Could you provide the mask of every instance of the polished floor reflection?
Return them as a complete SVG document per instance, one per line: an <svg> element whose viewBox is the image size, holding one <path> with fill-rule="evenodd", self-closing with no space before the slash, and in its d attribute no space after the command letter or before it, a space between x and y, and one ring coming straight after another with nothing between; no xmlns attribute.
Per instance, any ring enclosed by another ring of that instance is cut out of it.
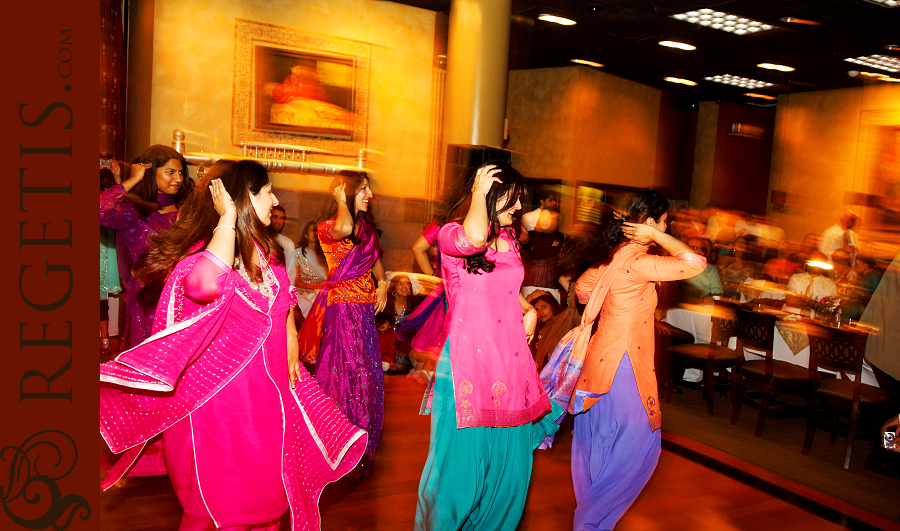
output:
<svg viewBox="0 0 900 531"><path fill-rule="evenodd" d="M648 486L619 524L618 530L712 531L750 529L783 530L817 530L842 529L838 525L679 454L684 452L678 446L678 452L664 449L657 469ZM430 418L417 415L424 386L400 374L386 377L386 409L384 433L371 475L362 481L345 480L326 488L321 501L323 531L391 531L412 529L419 476L427 454ZM575 505L570 473L571 426L565 423L553 450L537 452L529 497L519 529L523 531L565 531L571 529L571 517ZM166 476L135 481L127 488L113 488L101 495L100 528L109 531L169 531L177 529L181 511ZM670 440L664 447L675 449Z"/></svg>

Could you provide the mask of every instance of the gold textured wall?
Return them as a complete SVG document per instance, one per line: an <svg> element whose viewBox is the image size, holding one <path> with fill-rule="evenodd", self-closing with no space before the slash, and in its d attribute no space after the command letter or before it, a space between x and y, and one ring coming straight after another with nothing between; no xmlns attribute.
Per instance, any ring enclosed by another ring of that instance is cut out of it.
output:
<svg viewBox="0 0 900 531"><path fill-rule="evenodd" d="M900 125L900 85L880 84L857 88L800 93L778 96L769 190L782 190L788 193L788 204L783 213L772 213L769 204L770 216L784 228L787 238L798 239L808 232L819 234L834 223L844 204L844 192L872 192L871 158L872 152L868 138L871 127L881 125ZM867 218L873 219L872 212L853 206L863 216L860 228L864 252L867 238L871 244L879 238L868 232L873 224L867 225Z"/></svg>
<svg viewBox="0 0 900 531"><path fill-rule="evenodd" d="M516 167L527 177L585 181L642 187L653 186L660 99L660 90L603 73L588 67L570 67L510 71L507 105L510 133L509 149L515 152Z"/></svg>
<svg viewBox="0 0 900 531"><path fill-rule="evenodd" d="M372 43L368 130L369 166L375 171L373 186L377 193L420 197L424 195L428 130L431 110L432 54L435 16L433 12L388 2L369 0L324 0L248 2L244 0L155 0L151 137L153 143L170 144L173 128L186 131L188 151L208 151L239 154L239 148L231 145L231 126L235 18ZM319 176L273 175L276 187L323 191L331 179ZM328 161L354 165L354 158L336 158ZM131 65L138 68L151 68L147 65Z"/></svg>

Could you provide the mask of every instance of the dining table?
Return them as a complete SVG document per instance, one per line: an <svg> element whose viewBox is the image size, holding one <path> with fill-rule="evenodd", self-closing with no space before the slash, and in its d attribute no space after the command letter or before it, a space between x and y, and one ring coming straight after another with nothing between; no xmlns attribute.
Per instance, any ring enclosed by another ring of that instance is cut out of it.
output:
<svg viewBox="0 0 900 531"><path fill-rule="evenodd" d="M806 329L810 320L801 318L794 314L764 307L758 307L753 310L777 315L776 327L777 331L773 337L773 358L808 368L810 352L808 335ZM696 343L707 343L711 340L713 305L709 304L684 304L668 309L663 321L693 335ZM879 387L871 366L864 359L862 374L862 383ZM702 372L696 369L685 369L684 381L697 382L702 381ZM764 354L747 348L744 353L747 360L764 359ZM737 337L730 337L728 348L735 349L737 345Z"/></svg>

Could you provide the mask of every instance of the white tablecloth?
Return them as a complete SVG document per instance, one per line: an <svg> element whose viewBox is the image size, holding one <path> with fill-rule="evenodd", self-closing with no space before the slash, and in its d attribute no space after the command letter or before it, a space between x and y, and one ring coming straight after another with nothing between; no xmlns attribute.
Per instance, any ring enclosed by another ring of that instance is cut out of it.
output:
<svg viewBox="0 0 900 531"><path fill-rule="evenodd" d="M698 343L710 342L712 328L711 316L712 312L712 305L692 305L669 309L664 322L691 333ZM810 351L808 346L796 354L793 353L784 340L780 333L776 331L774 335L773 350L774 359L788 362L804 367L808 367ZM878 383L868 363L864 359L862 377L862 382L877 387ZM701 381L702 373L695 369L686 369L684 379L688 381ZM747 360L762 359L762 355L757 354L750 350L745 350L745 356ZM736 348L736 337L732 337L727 346L732 349Z"/></svg>

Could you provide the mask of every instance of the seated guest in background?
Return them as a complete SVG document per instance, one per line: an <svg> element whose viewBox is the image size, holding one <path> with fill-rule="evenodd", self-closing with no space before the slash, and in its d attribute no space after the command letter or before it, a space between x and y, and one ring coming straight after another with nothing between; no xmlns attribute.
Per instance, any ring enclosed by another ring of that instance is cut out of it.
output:
<svg viewBox="0 0 900 531"><path fill-rule="evenodd" d="M882 276L881 271L877 266L875 260L869 256L859 256L857 260L857 277L856 284L865 296L865 300L868 301L880 282Z"/></svg>
<svg viewBox="0 0 900 531"><path fill-rule="evenodd" d="M392 275L388 289L387 302L385 307L381 313L391 316L395 327L403 322L415 309L423 298L415 295L409 276L401 273ZM399 372L407 372L412 366L409 356L411 348L408 342L402 341L394 334L396 341L395 345L398 354L394 366Z"/></svg>
<svg viewBox="0 0 900 531"><path fill-rule="evenodd" d="M709 301L715 295L720 295L724 293L718 270L710 258L714 251L713 245L709 240L701 238L690 238L686 244L697 254L707 257L707 263L703 272L694 277L678 281L681 301L693 303Z"/></svg>
<svg viewBox="0 0 900 531"><path fill-rule="evenodd" d="M834 267L831 271L830 277L837 284L843 284L850 285L854 284L857 278L858 274L854 268L850 266L850 262L851 258L849 253L842 249L837 249L832 254L832 262Z"/></svg>
<svg viewBox="0 0 900 531"><path fill-rule="evenodd" d="M791 243L785 239L777 246L777 256L767 261L763 269L763 275L766 280L780 284L786 285L792 275L802 270L800 264L793 260L793 255L791 252Z"/></svg>
<svg viewBox="0 0 900 531"><path fill-rule="evenodd" d="M394 321L393 317L382 312L376 315L375 322L378 335L382 364L382 368L384 372L397 372L394 366L397 352L396 345L396 338L394 334Z"/></svg>
<svg viewBox="0 0 900 531"><path fill-rule="evenodd" d="M829 263L832 263L832 253L838 249L842 249L850 255L851 259L850 266L855 265L855 261L859 250L859 242L857 234L853 231L858 225L859 219L856 213L849 210L844 210L841 213L836 224L830 227L823 232L819 239L818 250L825 254Z"/></svg>
<svg viewBox="0 0 900 531"><path fill-rule="evenodd" d="M542 290L537 290L529 294L526 298L536 310L538 320L535 331L534 339L530 345L537 369L540 369L561 338L576 325L568 326L571 319L556 319L557 315L562 317L562 307L550 293Z"/></svg>
<svg viewBox="0 0 900 531"><path fill-rule="evenodd" d="M763 235L763 227L759 222L759 210L755 208L749 208L746 213L745 217L735 222L734 227L734 231L735 237L751 235L761 239Z"/></svg>
<svg viewBox="0 0 900 531"><path fill-rule="evenodd" d="M811 233L806 234L801 242L794 251L792 260L802 266L807 260L810 253L818 249L819 239L818 235Z"/></svg>
<svg viewBox="0 0 900 531"><path fill-rule="evenodd" d="M715 243L719 235L720 227L723 216L720 215L721 205L715 201L709 201L706 205L700 212L700 221L706 224L705 237Z"/></svg>
<svg viewBox="0 0 900 531"><path fill-rule="evenodd" d="M724 295L729 298L740 299L739 287L749 279L757 279L756 265L759 255L756 236L744 236L736 239L733 245L734 255L728 260L720 260L720 265L725 261L724 265L720 270L720 277L723 287Z"/></svg>
<svg viewBox="0 0 900 531"><path fill-rule="evenodd" d="M823 263L827 260L823 252L818 251L814 251L809 254L806 266L806 271L792 275L788 283L787 291L791 293L798 294L819 301L822 299L836 294L837 290L836 284L826 274L826 270L815 265L815 262Z"/></svg>

